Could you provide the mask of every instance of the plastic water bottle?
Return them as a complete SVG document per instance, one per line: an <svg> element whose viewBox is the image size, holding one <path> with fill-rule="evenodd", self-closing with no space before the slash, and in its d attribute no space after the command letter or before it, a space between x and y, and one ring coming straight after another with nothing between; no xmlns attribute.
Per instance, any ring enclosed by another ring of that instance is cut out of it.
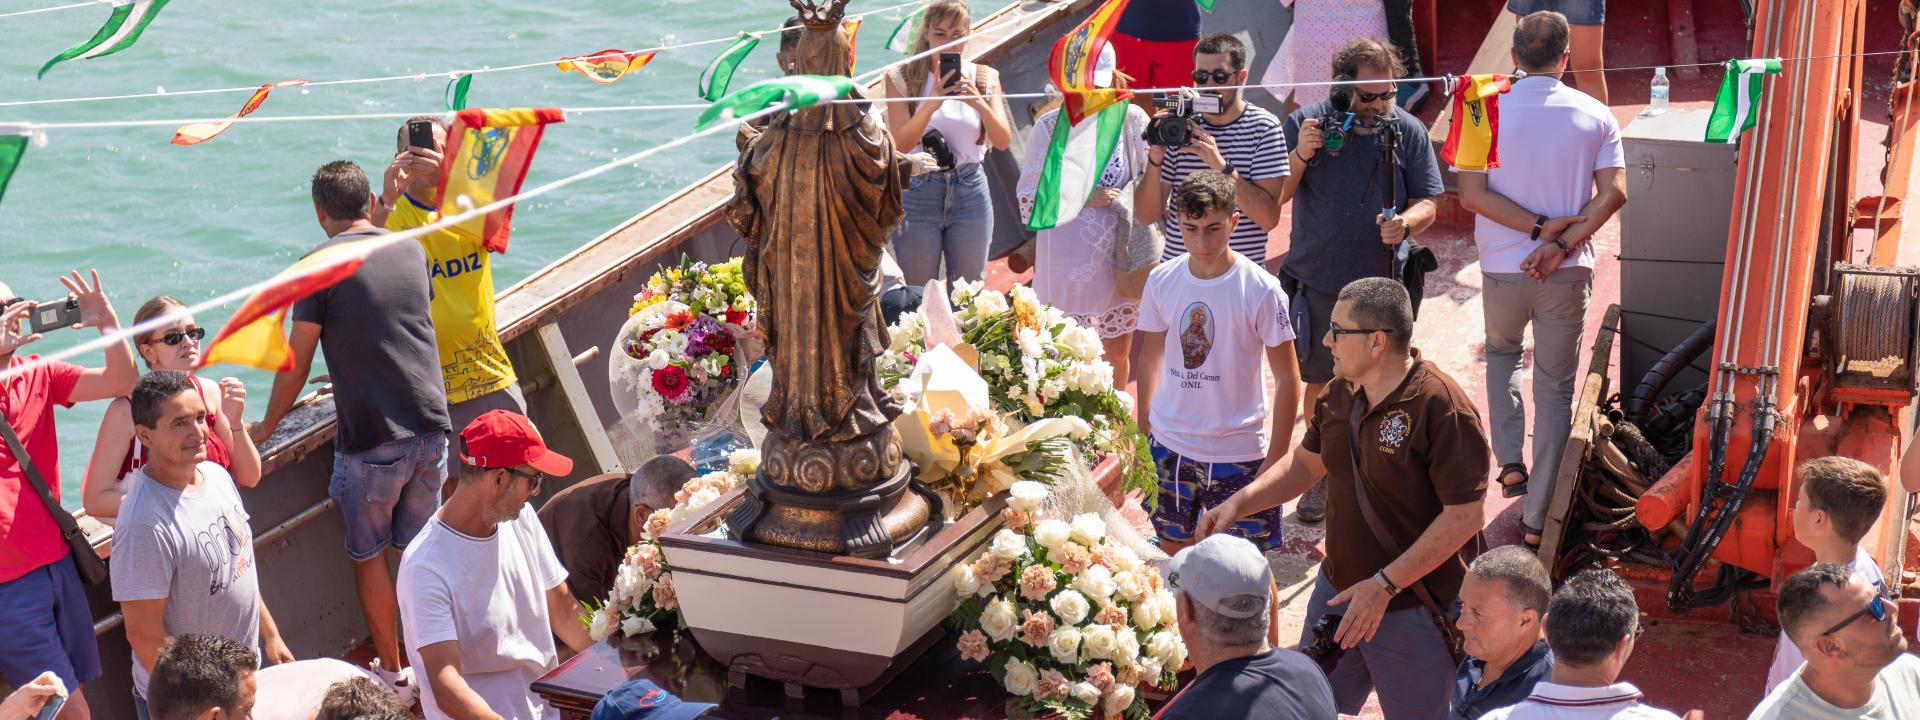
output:
<svg viewBox="0 0 1920 720"><path fill-rule="evenodd" d="M1670 84L1664 67L1657 67L1650 85L1650 102L1645 114L1650 116L1661 114L1669 110Z"/></svg>

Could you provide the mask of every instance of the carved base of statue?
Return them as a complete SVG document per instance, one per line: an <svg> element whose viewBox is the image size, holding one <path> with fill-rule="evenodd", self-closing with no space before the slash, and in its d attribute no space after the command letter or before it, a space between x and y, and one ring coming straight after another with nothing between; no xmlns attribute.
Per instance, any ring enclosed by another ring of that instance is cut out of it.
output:
<svg viewBox="0 0 1920 720"><path fill-rule="evenodd" d="M866 558L886 557L926 526L938 503L937 496L914 479L911 464L904 461L897 433L889 425L851 442L828 444L794 443L776 430L767 437L758 474L750 480L742 504L727 516L728 536L787 548Z"/></svg>

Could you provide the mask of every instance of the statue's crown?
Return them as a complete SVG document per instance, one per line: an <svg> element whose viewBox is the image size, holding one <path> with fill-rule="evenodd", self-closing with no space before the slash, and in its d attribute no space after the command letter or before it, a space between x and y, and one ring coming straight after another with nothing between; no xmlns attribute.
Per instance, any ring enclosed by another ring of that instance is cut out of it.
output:
<svg viewBox="0 0 1920 720"><path fill-rule="evenodd" d="M844 9L848 0L828 0L826 5L817 4L812 0L789 0L790 4L797 12L803 24L811 30L824 30L835 29L841 24L844 14Z"/></svg>

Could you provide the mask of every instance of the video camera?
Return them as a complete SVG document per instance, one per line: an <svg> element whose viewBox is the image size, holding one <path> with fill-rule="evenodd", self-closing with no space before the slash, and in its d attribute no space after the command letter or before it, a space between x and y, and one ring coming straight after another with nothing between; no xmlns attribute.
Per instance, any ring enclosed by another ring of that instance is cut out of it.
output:
<svg viewBox="0 0 1920 720"><path fill-rule="evenodd" d="M1330 111L1321 121L1323 136L1323 147L1329 154L1337 156L1346 143L1347 136L1355 122L1356 116L1351 109L1353 98L1353 85L1334 85L1329 98ZM1338 81L1352 81L1352 76L1342 75L1334 79Z"/></svg>
<svg viewBox="0 0 1920 720"><path fill-rule="evenodd" d="M1154 96L1153 107L1170 110L1170 116L1152 119L1149 123L1144 134L1147 144L1176 148L1185 147L1191 143L1191 130L1189 120L1198 115L1220 113L1222 108L1220 95L1208 92L1203 93L1191 88L1182 88L1176 93Z"/></svg>

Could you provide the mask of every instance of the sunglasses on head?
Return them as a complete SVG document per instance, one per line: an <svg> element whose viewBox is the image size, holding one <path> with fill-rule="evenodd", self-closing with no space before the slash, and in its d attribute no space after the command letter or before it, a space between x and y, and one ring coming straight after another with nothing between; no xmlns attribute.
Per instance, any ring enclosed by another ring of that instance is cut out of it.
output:
<svg viewBox="0 0 1920 720"><path fill-rule="evenodd" d="M204 328L190 327L185 330L171 330L159 336L149 338L149 342L160 342L169 346L177 346L188 339L198 342L204 339L206 332Z"/></svg>
<svg viewBox="0 0 1920 720"><path fill-rule="evenodd" d="M1191 74L1192 80L1197 84L1206 84L1211 80L1212 84L1224 85L1234 80L1238 71L1232 71L1224 69L1216 69L1211 71L1195 69Z"/></svg>
<svg viewBox="0 0 1920 720"><path fill-rule="evenodd" d="M1362 103L1368 103L1382 101L1394 98L1397 94L1397 84L1382 92L1374 93L1360 91L1357 86L1353 89L1355 101Z"/></svg>
<svg viewBox="0 0 1920 720"><path fill-rule="evenodd" d="M1889 609L1884 595L1876 594L1867 605L1824 632L1821 636L1830 636L1842 630L1864 616L1870 616L1877 622L1884 622L1889 615Z"/></svg>

